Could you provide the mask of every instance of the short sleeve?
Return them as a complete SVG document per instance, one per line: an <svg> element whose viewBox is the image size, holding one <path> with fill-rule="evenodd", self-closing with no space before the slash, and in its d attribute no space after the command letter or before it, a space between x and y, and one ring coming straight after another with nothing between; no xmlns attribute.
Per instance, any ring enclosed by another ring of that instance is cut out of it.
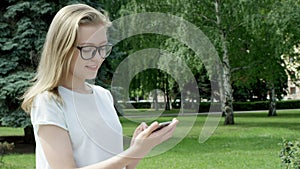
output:
<svg viewBox="0 0 300 169"><path fill-rule="evenodd" d="M114 104L113 96L112 95L110 91L108 90L107 89L107 94L109 99L112 104Z"/></svg>
<svg viewBox="0 0 300 169"><path fill-rule="evenodd" d="M44 92L44 93L37 95L33 103L32 109L31 112L31 120L34 128L35 128L37 132L40 125L53 125L57 126L66 130L68 130L67 127L65 118L62 107L61 107L59 103L52 98L48 96L48 92Z"/></svg>
<svg viewBox="0 0 300 169"><path fill-rule="evenodd" d="M102 93L98 95L103 97L100 98L104 98L104 99L109 101L113 106L114 104L114 100L112 95L110 91L104 88L99 86L94 85L92 86L96 91L97 89L97 93Z"/></svg>

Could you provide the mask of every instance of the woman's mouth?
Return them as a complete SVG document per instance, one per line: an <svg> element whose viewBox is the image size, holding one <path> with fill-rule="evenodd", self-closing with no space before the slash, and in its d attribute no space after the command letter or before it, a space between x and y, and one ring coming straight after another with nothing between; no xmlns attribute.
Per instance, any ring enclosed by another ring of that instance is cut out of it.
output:
<svg viewBox="0 0 300 169"><path fill-rule="evenodd" d="M93 71L97 71L98 70L98 66L94 65L89 65L84 67L86 67L86 68Z"/></svg>

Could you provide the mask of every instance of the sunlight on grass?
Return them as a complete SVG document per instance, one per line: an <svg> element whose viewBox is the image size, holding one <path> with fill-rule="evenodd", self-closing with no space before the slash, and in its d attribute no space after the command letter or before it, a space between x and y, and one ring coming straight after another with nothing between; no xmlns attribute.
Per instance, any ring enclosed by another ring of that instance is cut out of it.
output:
<svg viewBox="0 0 300 169"><path fill-rule="evenodd" d="M0 136L23 136L24 134L23 128L19 128L5 127L0 127Z"/></svg>

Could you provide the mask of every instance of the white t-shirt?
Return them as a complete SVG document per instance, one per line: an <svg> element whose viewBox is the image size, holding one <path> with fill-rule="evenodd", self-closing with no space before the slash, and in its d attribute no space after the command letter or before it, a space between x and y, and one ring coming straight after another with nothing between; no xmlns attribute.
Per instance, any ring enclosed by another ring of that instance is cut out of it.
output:
<svg viewBox="0 0 300 169"><path fill-rule="evenodd" d="M68 132L71 141L73 152L73 156L78 167L81 167L93 164L107 159L123 151L123 143L122 128L114 108L113 99L109 91L99 86L91 85L94 94L82 94L72 91L61 86L58 87L58 91L63 100L64 104L62 106L54 100L48 97L48 92L44 92L35 98L31 112L31 120L33 125L36 142L36 169L51 169L45 157L38 135L39 125L54 125L60 127Z"/></svg>

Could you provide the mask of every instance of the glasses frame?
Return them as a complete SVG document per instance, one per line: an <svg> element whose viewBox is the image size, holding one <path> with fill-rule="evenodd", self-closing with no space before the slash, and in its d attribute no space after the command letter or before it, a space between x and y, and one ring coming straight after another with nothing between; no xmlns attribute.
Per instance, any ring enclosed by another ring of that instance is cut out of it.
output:
<svg viewBox="0 0 300 169"><path fill-rule="evenodd" d="M98 52L99 54L101 58L106 59L110 54L112 50L113 45L111 43L107 43L107 44L100 46L94 46L90 45L82 46L76 46L76 48L80 51L80 55L83 60L89 60L95 57L97 55L95 54ZM82 53L82 49L86 47L92 47L96 49L94 50L93 53L91 57L87 59L83 57ZM110 47L110 51L104 56L101 55L101 51L103 47ZM94 52L95 51L98 51L97 52Z"/></svg>

